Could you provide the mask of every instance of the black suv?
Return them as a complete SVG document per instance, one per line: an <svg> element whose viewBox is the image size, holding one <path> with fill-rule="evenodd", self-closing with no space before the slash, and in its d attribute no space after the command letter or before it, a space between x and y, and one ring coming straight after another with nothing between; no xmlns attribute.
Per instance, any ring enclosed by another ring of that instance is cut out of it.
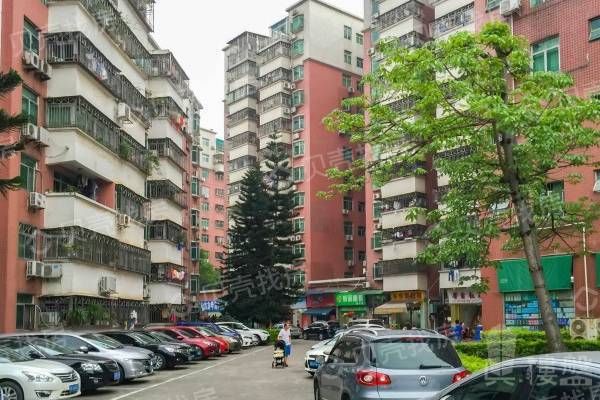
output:
<svg viewBox="0 0 600 400"><path fill-rule="evenodd" d="M75 370L79 375L81 379L81 388L82 392L89 392L106 385L111 385L118 384L120 379L120 373L118 365L115 361L102 357L89 354L74 353L71 349L61 346L53 342L41 338L24 336L25 337L5 337L0 339L0 347L8 348L27 357L35 359L44 359L61 363L69 366Z"/></svg>
<svg viewBox="0 0 600 400"><path fill-rule="evenodd" d="M166 368L172 368L176 365L188 362L190 358L190 353L189 348L175 344L158 342L153 340L146 335L135 331L110 331L101 333L119 342L124 345L143 348L154 352L156 356L156 361L154 369L159 370Z"/></svg>
<svg viewBox="0 0 600 400"><path fill-rule="evenodd" d="M315 338L319 340L323 340L333 336L334 332L333 328L327 322L323 321L317 321L310 324L307 328L303 330L302 336L304 340L309 340L307 339Z"/></svg>

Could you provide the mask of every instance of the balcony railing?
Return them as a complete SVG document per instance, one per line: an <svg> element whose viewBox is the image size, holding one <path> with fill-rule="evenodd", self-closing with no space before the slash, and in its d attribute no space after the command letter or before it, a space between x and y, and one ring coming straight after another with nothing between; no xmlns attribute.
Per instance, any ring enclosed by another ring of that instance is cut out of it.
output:
<svg viewBox="0 0 600 400"><path fill-rule="evenodd" d="M188 117L185 111L177 104L173 98L169 97L157 97L149 99L150 101L152 112L152 118L169 118L173 124L177 125L177 129L182 129L185 124L185 121Z"/></svg>
<svg viewBox="0 0 600 400"><path fill-rule="evenodd" d="M468 146L462 146L437 153L434 157L434 160L441 159L445 159L453 161L466 157L470 155L472 151Z"/></svg>
<svg viewBox="0 0 600 400"><path fill-rule="evenodd" d="M292 99L291 95L281 92L280 92L261 101L258 105L258 113L261 114L266 112L272 109L283 106L284 107L292 107Z"/></svg>
<svg viewBox="0 0 600 400"><path fill-rule="evenodd" d="M157 151L159 157L164 157L168 158L176 164L181 168L185 170L187 165L187 161L186 154L169 138L162 138L158 139L148 139L148 149L152 151L152 150Z"/></svg>
<svg viewBox="0 0 600 400"><path fill-rule="evenodd" d="M82 32L69 32L65 33L54 33L46 36L47 61L52 64L60 64L77 63L83 67L118 99L129 105L133 113L147 125L149 125L150 117L150 108L148 100L93 44Z"/></svg>
<svg viewBox="0 0 600 400"><path fill-rule="evenodd" d="M422 16L424 7L420 2L414 0L403 4L381 15L377 18L376 25L377 30L381 31L402 21L410 17L419 18Z"/></svg>
<svg viewBox="0 0 600 400"><path fill-rule="evenodd" d="M150 199L165 199L173 202L183 208L187 208L188 203L187 194L180 188L172 182L168 180L149 180L146 184L146 196Z"/></svg>
<svg viewBox="0 0 600 400"><path fill-rule="evenodd" d="M102 113L84 98L79 96L72 97L48 98L46 102L47 128L78 128L115 154L130 162L142 171L148 172L146 158L147 151L145 147L128 134L109 118Z"/></svg>
<svg viewBox="0 0 600 400"><path fill-rule="evenodd" d="M241 134L240 134L227 139L229 146L230 150L239 147L248 145L257 146L259 142L257 135L253 132L246 132Z"/></svg>
<svg viewBox="0 0 600 400"><path fill-rule="evenodd" d="M411 225L407 226L398 227L393 229L387 229L383 231L383 235L382 237L383 243L396 242L405 240L416 239L420 239L424 237L427 227L422 225Z"/></svg>
<svg viewBox="0 0 600 400"><path fill-rule="evenodd" d="M146 25L150 31L154 31L154 8L155 0L129 0L135 10L140 18Z"/></svg>
<svg viewBox="0 0 600 400"><path fill-rule="evenodd" d="M410 97L405 97L388 104L388 107L393 111L397 113L402 113L409 109L413 108L414 107L416 103L414 99Z"/></svg>
<svg viewBox="0 0 600 400"><path fill-rule="evenodd" d="M279 68L266 74L260 77L259 78L259 88L263 88L272 84L279 81L291 81L292 77L292 71L288 69L283 68Z"/></svg>
<svg viewBox="0 0 600 400"><path fill-rule="evenodd" d="M279 142L281 143L277 143L276 147L281 151L283 151L290 159L292 156L292 146L289 144ZM269 156L271 152L269 148L265 148L260 150L259 149L258 158L259 162L265 161L268 156ZM291 174L291 169L287 167L287 172Z"/></svg>
<svg viewBox="0 0 600 400"><path fill-rule="evenodd" d="M454 29L474 23L474 2L447 14L435 20L430 26L430 30L432 38L437 38Z"/></svg>
<svg viewBox="0 0 600 400"><path fill-rule="evenodd" d="M244 109L228 116L226 122L228 127L231 127L240 123L246 120L251 121L258 122L259 118L258 114L257 114L255 109L249 108Z"/></svg>
<svg viewBox="0 0 600 400"><path fill-rule="evenodd" d="M160 54L152 54L150 75L154 77L165 77L169 79L175 88L178 94L183 97L186 97L189 90L189 78L184 71L171 52Z"/></svg>
<svg viewBox="0 0 600 400"><path fill-rule="evenodd" d="M417 192L414 192L392 197L385 198L382 202L381 211L383 213L397 211L408 208L417 207L427 207L427 199L425 194Z"/></svg>
<svg viewBox="0 0 600 400"><path fill-rule="evenodd" d="M387 260L382 262L382 270L383 276L390 276L404 274L423 272L427 270L427 266L419 263L414 259L409 258L407 259Z"/></svg>
<svg viewBox="0 0 600 400"><path fill-rule="evenodd" d="M165 282L177 284L181 285L185 284L185 282L187 275L183 266L167 263L153 263L151 267L150 282Z"/></svg>
<svg viewBox="0 0 600 400"><path fill-rule="evenodd" d="M258 60L261 65L263 65L274 59L279 57L283 57L290 58L291 54L291 44L287 41L278 41L278 42L265 48L258 53Z"/></svg>
<svg viewBox="0 0 600 400"><path fill-rule="evenodd" d="M230 161L229 160L228 166L229 164L229 171L231 172L245 168L250 167L256 164L257 162L257 157L251 156L243 156Z"/></svg>
<svg viewBox="0 0 600 400"><path fill-rule="evenodd" d="M150 215L150 200L144 197L139 195L123 185L118 184L116 187L116 208L119 213L128 215L135 220L144 224L148 222Z"/></svg>
<svg viewBox="0 0 600 400"><path fill-rule="evenodd" d="M427 38L421 33L414 31L412 31L404 35L403 35L396 39L397 44L401 47L408 48L419 48L423 46L427 42Z"/></svg>
<svg viewBox="0 0 600 400"><path fill-rule="evenodd" d="M87 229L75 226L54 229L43 230L44 243L43 254L43 260L74 260L117 268L122 270L150 275L151 258L150 251L123 243L115 239Z"/></svg>
<svg viewBox="0 0 600 400"><path fill-rule="evenodd" d="M373 279L375 280L379 280L383 279L383 265L379 263L378 263L374 265L373 272Z"/></svg>
<svg viewBox="0 0 600 400"><path fill-rule="evenodd" d="M289 35L285 33L278 31L273 31L271 36L265 38L260 40L258 51L260 57L265 50L274 44L281 42L289 43L291 39Z"/></svg>
<svg viewBox="0 0 600 400"><path fill-rule="evenodd" d="M232 82L244 76L248 75L255 78L258 74L258 67L256 62L251 61L247 61L230 70L226 73L227 81Z"/></svg>
<svg viewBox="0 0 600 400"><path fill-rule="evenodd" d="M132 60L139 68L148 74L150 66L150 54L129 27L129 23L124 21L114 2L110 0L78 0L81 5L96 19L99 24L107 33ZM54 0L57 1L70 1L68 0ZM143 2L143 0L139 0L135 2ZM87 53L81 52L82 56Z"/></svg>
<svg viewBox="0 0 600 400"><path fill-rule="evenodd" d="M258 131L259 137L267 136L281 132L291 132L292 128L292 123L291 119L283 118L279 118L269 122L260 126Z"/></svg>
<svg viewBox="0 0 600 400"><path fill-rule="evenodd" d="M166 240L178 245L185 246L186 240L186 233L185 228L169 220L164 220L162 221L153 221L149 222L146 228L146 236L147 240Z"/></svg>
<svg viewBox="0 0 600 400"><path fill-rule="evenodd" d="M245 98L249 98L258 99L258 92L256 87L252 85L245 85L241 87L230 92L226 96L226 104L229 105L241 100Z"/></svg>

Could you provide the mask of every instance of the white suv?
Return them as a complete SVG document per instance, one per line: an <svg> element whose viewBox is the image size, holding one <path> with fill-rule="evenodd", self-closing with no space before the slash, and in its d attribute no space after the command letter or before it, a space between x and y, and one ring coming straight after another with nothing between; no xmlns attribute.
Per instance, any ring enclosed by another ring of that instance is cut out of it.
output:
<svg viewBox="0 0 600 400"><path fill-rule="evenodd" d="M47 360L31 359L6 348L0 348L0 398L7 400L25 400L41 398L48 400L62 400L80 395L81 391L80 377L75 370L64 364Z"/></svg>
<svg viewBox="0 0 600 400"><path fill-rule="evenodd" d="M256 338L257 338L260 344L264 344L268 343L270 336L268 332L264 330L258 329L253 329L248 327L241 323L237 322L217 322L217 324L228 327L236 331L241 334L250 334Z"/></svg>

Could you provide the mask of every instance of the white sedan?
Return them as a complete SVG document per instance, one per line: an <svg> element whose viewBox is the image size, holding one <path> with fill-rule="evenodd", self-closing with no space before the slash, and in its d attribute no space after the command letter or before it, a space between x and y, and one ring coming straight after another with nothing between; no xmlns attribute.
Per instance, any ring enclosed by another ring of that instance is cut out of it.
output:
<svg viewBox="0 0 600 400"><path fill-rule="evenodd" d="M0 398L4 400L25 400L41 398L48 400L61 400L81 395L81 385L80 378L75 370L63 364L47 360L31 359L6 348L0 348Z"/></svg>
<svg viewBox="0 0 600 400"><path fill-rule="evenodd" d="M217 322L217 325L225 326L232 329L243 335L246 334L252 335L258 342L257 344L267 344L270 338L269 332L265 330L259 329L254 329L250 328L243 324L238 322Z"/></svg>
<svg viewBox="0 0 600 400"><path fill-rule="evenodd" d="M329 353L334 346L339 336L325 340L313 345L311 349L306 352L304 368L310 375L314 375L320 364L324 361L326 357L325 353Z"/></svg>

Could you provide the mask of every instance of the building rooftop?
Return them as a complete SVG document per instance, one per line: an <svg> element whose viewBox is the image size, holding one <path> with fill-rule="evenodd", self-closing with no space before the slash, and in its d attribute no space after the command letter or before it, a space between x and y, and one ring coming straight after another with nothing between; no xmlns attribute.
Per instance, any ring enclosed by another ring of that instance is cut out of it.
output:
<svg viewBox="0 0 600 400"><path fill-rule="evenodd" d="M299 0L287 8L286 11L288 12L306 2L309 1L315 2L341 13L358 20L362 22L363 21L363 17L358 16L331 4L321 0Z"/></svg>

